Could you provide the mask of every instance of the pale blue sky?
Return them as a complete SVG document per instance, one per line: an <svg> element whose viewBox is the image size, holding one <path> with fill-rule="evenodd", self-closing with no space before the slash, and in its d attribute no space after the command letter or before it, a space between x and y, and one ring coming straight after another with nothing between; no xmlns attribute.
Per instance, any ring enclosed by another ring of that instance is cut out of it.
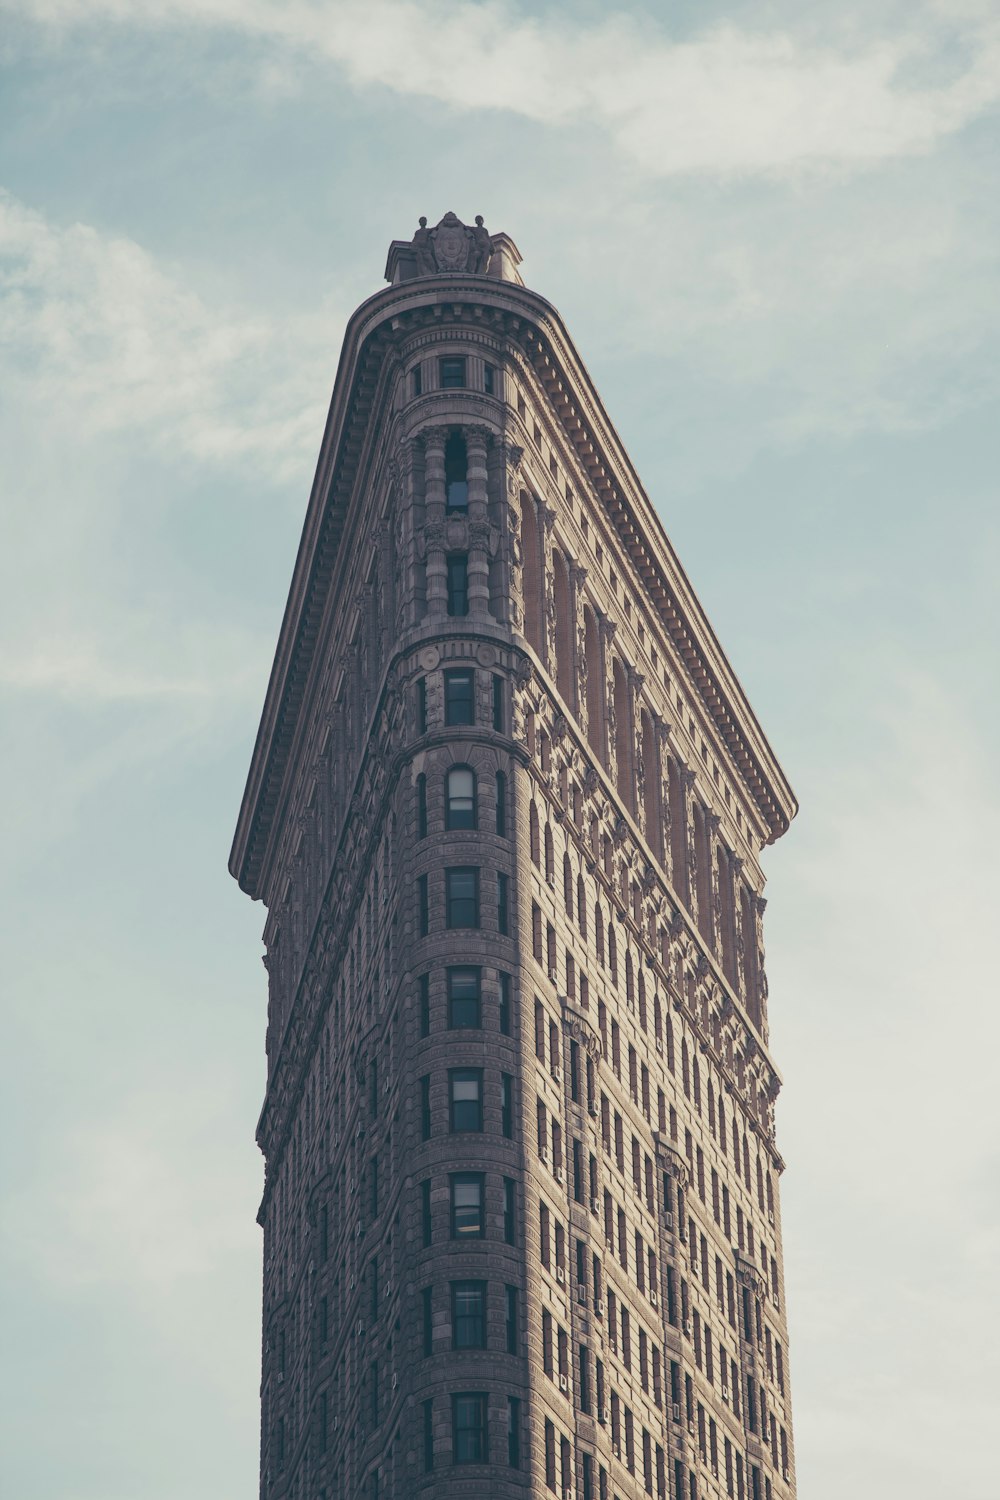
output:
<svg viewBox="0 0 1000 1500"><path fill-rule="evenodd" d="M639 5L424 0L0 0L0 457L5 544L0 552L4 965L1 1490L17 1500L239 1500L256 1492L260 1163L252 1140L263 1084L262 912L238 892L225 866L347 314L380 285L387 243L450 208L515 236L527 282L557 304L802 803L800 819L767 858L772 1047L787 1082L779 1107L797 1453L802 1500L996 1500L997 1262L997 687L1000 16L981 1Z"/></svg>

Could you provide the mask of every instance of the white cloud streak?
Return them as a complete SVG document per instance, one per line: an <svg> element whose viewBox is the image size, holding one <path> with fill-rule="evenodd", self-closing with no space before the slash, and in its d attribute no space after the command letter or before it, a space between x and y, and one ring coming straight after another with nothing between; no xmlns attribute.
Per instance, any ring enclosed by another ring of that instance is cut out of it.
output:
<svg viewBox="0 0 1000 1500"><path fill-rule="evenodd" d="M460 111L504 110L545 126L601 129L642 173L654 178L683 174L774 175L857 168L927 151L1000 101L1000 28L994 15L966 10L953 16L916 13L906 34L822 45L786 30L753 31L722 23L689 40L673 41L663 29L616 12L591 27L557 16L534 18L499 0L473 4L444 0L297 0L31 0L17 10L57 30L94 23L127 27L197 27L223 30L271 48L279 48L309 63L324 61L342 69L357 87L382 86L402 95L429 98ZM910 82L908 74L933 48L932 36L950 25L960 25L968 59L962 71L942 81Z"/></svg>
<svg viewBox="0 0 1000 1500"><path fill-rule="evenodd" d="M342 320L329 308L318 308L314 318L269 319L209 306L132 239L101 233L89 224L56 225L8 195L0 193L0 368L10 371L10 388L58 417L61 432L76 427L89 433L140 432L167 451L224 463L260 465L276 479L301 477L315 453ZM330 343L319 336L329 326Z"/></svg>

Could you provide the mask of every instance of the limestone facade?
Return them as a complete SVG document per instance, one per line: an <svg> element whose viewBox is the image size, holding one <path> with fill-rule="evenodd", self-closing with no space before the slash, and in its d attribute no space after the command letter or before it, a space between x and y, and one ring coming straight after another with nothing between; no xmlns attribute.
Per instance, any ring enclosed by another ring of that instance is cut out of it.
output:
<svg viewBox="0 0 1000 1500"><path fill-rule="evenodd" d="M514 242L449 216L389 250L388 287L360 306L349 324L230 864L242 888L267 906L268 1084L257 1136L265 1157L261 1489L264 1500L375 1500L454 1496L780 1500L795 1496L774 1106L780 1082L768 1048L760 850L788 827L796 802L552 305L522 286Z"/></svg>

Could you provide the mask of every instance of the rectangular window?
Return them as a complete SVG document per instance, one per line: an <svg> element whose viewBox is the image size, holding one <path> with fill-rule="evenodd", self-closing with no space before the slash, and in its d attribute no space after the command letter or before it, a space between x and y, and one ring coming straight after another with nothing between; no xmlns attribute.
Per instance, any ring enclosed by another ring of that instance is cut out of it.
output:
<svg viewBox="0 0 1000 1500"><path fill-rule="evenodd" d="M505 725L504 700L504 678L498 674L494 674L492 678L492 725L494 732L503 733Z"/></svg>
<svg viewBox="0 0 1000 1500"><path fill-rule="evenodd" d="M488 363L484 363L484 393L492 395L496 393L496 372L495 367Z"/></svg>
<svg viewBox="0 0 1000 1500"><path fill-rule="evenodd" d="M447 612L449 616L466 616L469 611L468 588L468 558L466 554L452 554L447 557Z"/></svg>
<svg viewBox="0 0 1000 1500"><path fill-rule="evenodd" d="M429 974L424 974L419 977L419 1000L420 1034L422 1038L427 1037L430 1032L430 1005Z"/></svg>
<svg viewBox="0 0 1000 1500"><path fill-rule="evenodd" d="M454 1069L449 1071L449 1127L452 1132L483 1131L483 1069Z"/></svg>
<svg viewBox="0 0 1000 1500"><path fill-rule="evenodd" d="M445 724L449 726L473 725L475 721L474 688L474 670L463 668L444 671L445 707Z"/></svg>
<svg viewBox="0 0 1000 1500"><path fill-rule="evenodd" d="M495 826L497 837L506 838L506 777L503 772L497 772L495 779Z"/></svg>
<svg viewBox="0 0 1000 1500"><path fill-rule="evenodd" d="M511 975L500 971L499 976L500 995L499 1000L499 1030L502 1035L510 1036L512 1032L511 1003Z"/></svg>
<svg viewBox="0 0 1000 1500"><path fill-rule="evenodd" d="M481 996L480 969L470 967L454 968L447 969L448 1025L450 1029L480 1028L482 1024L481 1013Z"/></svg>
<svg viewBox="0 0 1000 1500"><path fill-rule="evenodd" d="M453 1349L484 1348L486 1344L486 1283L481 1281L460 1281L451 1283L452 1314L452 1345Z"/></svg>
<svg viewBox="0 0 1000 1500"><path fill-rule="evenodd" d="M427 732L427 710L426 679L422 677L418 680L416 688L417 702L417 723L418 733L422 735Z"/></svg>
<svg viewBox="0 0 1000 1500"><path fill-rule="evenodd" d="M428 1287L421 1291L422 1304L423 1352L424 1357L431 1357L433 1350L433 1324L432 1301L432 1288Z"/></svg>
<svg viewBox="0 0 1000 1500"><path fill-rule="evenodd" d="M509 929L509 878L504 872L497 872L497 908L498 934L507 936Z"/></svg>
<svg viewBox="0 0 1000 1500"><path fill-rule="evenodd" d="M446 925L449 929L462 928L476 928L480 927L479 910L479 870L475 867L453 867L445 870Z"/></svg>
<svg viewBox="0 0 1000 1500"><path fill-rule="evenodd" d="M516 1226L516 1185L514 1179L504 1178L503 1183L504 1198L503 1203L503 1216L504 1242L511 1245L515 1244Z"/></svg>
<svg viewBox="0 0 1000 1500"><path fill-rule="evenodd" d="M462 356L447 356L439 359L439 384L441 389L457 389L466 387L466 359Z"/></svg>
<svg viewBox="0 0 1000 1500"><path fill-rule="evenodd" d="M452 1443L454 1463L488 1463L487 1393L460 1393L452 1395Z"/></svg>
<svg viewBox="0 0 1000 1500"><path fill-rule="evenodd" d="M422 1242L424 1247L430 1246L432 1242L431 1184L430 1178L421 1182L421 1214Z"/></svg>
<svg viewBox="0 0 1000 1500"><path fill-rule="evenodd" d="M555 1493L556 1487L556 1441L554 1424L546 1417L544 1427L545 1469L545 1479L547 1487Z"/></svg>
<svg viewBox="0 0 1000 1500"><path fill-rule="evenodd" d="M513 1139L513 1090L514 1084L513 1075L506 1073L501 1073L501 1113L502 1133L505 1138Z"/></svg>
<svg viewBox="0 0 1000 1500"><path fill-rule="evenodd" d="M485 1236L484 1174L451 1174L450 1179L451 1213L451 1238L469 1239Z"/></svg>
<svg viewBox="0 0 1000 1500"><path fill-rule="evenodd" d="M429 935L429 910L428 875L420 875L417 880L418 932L421 937Z"/></svg>
<svg viewBox="0 0 1000 1500"><path fill-rule="evenodd" d="M421 366L418 364L411 369L410 376L411 395L414 399L422 394L422 373Z"/></svg>
<svg viewBox="0 0 1000 1500"><path fill-rule="evenodd" d="M520 1398L508 1397L508 1465L513 1468L520 1468Z"/></svg>
<svg viewBox="0 0 1000 1500"><path fill-rule="evenodd" d="M517 1286L507 1285L505 1291L505 1318L506 1352L511 1355L517 1355L519 1342L518 1329L518 1290Z"/></svg>
<svg viewBox="0 0 1000 1500"><path fill-rule="evenodd" d="M433 1401L429 1399L423 1402L423 1465L425 1473L431 1471L434 1466L433 1421Z"/></svg>
<svg viewBox="0 0 1000 1500"><path fill-rule="evenodd" d="M430 1138L431 1132L430 1080L430 1075L424 1075L420 1080L421 1125L422 1139L426 1141Z"/></svg>

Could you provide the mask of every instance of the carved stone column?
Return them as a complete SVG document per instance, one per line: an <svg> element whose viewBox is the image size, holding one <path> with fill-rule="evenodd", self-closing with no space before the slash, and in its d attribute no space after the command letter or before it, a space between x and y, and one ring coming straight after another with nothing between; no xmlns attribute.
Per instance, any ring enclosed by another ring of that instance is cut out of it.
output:
<svg viewBox="0 0 1000 1500"><path fill-rule="evenodd" d="M433 617L444 617L447 612L447 566L444 547L444 530L446 503L445 468L444 458L446 435L444 428L428 428L424 434L425 470L425 505L424 552L426 573L428 614Z"/></svg>
<svg viewBox="0 0 1000 1500"><path fill-rule="evenodd" d="M630 805L638 823L645 831L644 782L644 770L642 750L641 723L639 712L639 696L646 677L628 664L626 670L628 714L628 730L627 748L630 753L630 776L629 787L631 792Z"/></svg>
<svg viewBox="0 0 1000 1500"><path fill-rule="evenodd" d="M520 526L520 495L519 472L524 450L516 445L505 442L503 446L504 497L503 506L505 536L504 543L504 559L506 570L506 618L515 631L524 632L523 553Z"/></svg>
<svg viewBox="0 0 1000 1500"><path fill-rule="evenodd" d="M719 860L722 856L717 835L721 820L719 815L706 808L703 813L705 824L705 837L708 859L709 912L703 917L699 913L700 921L704 922L703 932L714 953L721 958L721 940L720 923L721 901L719 887L720 876Z"/></svg>
<svg viewBox="0 0 1000 1500"><path fill-rule="evenodd" d="M679 847L683 850L686 878L679 893L691 912L696 913L697 903L697 859L694 841L693 819L691 808L692 789L695 781L695 772L678 759L678 766L681 794L682 827L679 833Z"/></svg>
<svg viewBox="0 0 1000 1500"><path fill-rule="evenodd" d="M586 692L587 670L585 650L585 635L583 615L583 585L588 575L588 570L574 561L567 559L569 582L569 592L568 611L571 627L573 658L573 669L571 675L572 709L586 731Z"/></svg>
<svg viewBox="0 0 1000 1500"><path fill-rule="evenodd" d="M597 617L600 655L601 659L601 708L605 724L604 743L604 765L612 781L617 783L617 743L613 677L609 677L610 665L608 648L616 631L616 623L599 611Z"/></svg>
<svg viewBox="0 0 1000 1500"><path fill-rule="evenodd" d="M488 518L487 451L490 434L485 427L468 427L465 431L468 466L468 515L469 529L468 598L470 615L482 617L489 614L489 580L490 528Z"/></svg>
<svg viewBox="0 0 1000 1500"><path fill-rule="evenodd" d="M574 630L576 653L576 714L586 737L590 738L588 689L589 667L587 659L583 585L588 575L588 570L575 562L571 570L572 610L571 616Z"/></svg>
<svg viewBox="0 0 1000 1500"><path fill-rule="evenodd" d="M539 500L538 505L539 535L539 555L543 603L543 629L545 664L553 678L557 671L556 632L556 610L554 580L554 571L551 561L552 536L556 512Z"/></svg>

